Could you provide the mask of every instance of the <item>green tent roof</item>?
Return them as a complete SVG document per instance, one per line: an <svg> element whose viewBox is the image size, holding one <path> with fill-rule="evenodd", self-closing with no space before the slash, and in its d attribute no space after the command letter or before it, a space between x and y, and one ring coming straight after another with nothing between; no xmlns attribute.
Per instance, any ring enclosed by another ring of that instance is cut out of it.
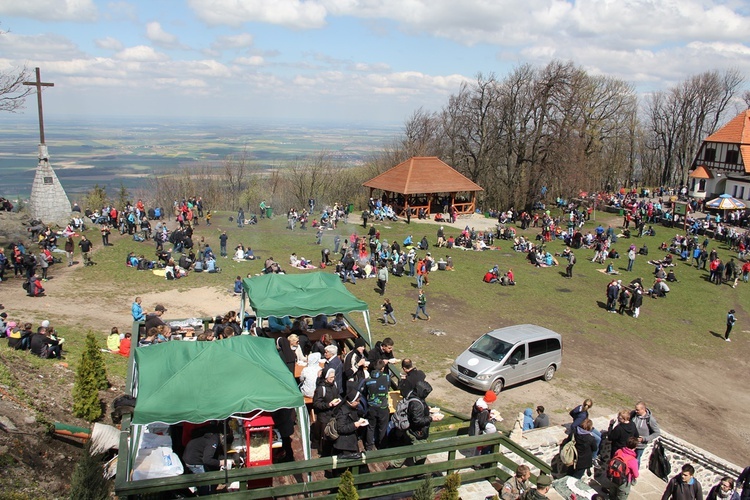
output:
<svg viewBox="0 0 750 500"><path fill-rule="evenodd" d="M223 419L233 414L247 413L257 410L274 411L281 408L294 408L304 405L303 397L291 373L278 355L274 340L244 335L223 340L203 342L174 341L135 349L135 362L137 369L137 401L133 417L133 424L146 424L156 422L171 424L184 421L195 423Z"/></svg>
<svg viewBox="0 0 750 500"><path fill-rule="evenodd" d="M367 303L358 299L347 290L337 275L329 273L315 272L316 273L294 275L280 274L269 274L243 279L243 286L249 298L250 304L258 317L279 316L284 316L288 315L296 317L305 315L312 316L320 314L332 315L338 313L346 313L356 311L368 311Z"/></svg>

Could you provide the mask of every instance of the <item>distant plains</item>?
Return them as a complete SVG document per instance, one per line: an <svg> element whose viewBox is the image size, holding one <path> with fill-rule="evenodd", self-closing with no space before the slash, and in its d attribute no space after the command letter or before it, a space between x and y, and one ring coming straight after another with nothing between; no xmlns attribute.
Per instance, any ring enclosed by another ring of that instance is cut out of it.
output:
<svg viewBox="0 0 750 500"><path fill-rule="evenodd" d="M53 168L70 198L75 199L97 184L113 195L123 186L130 191L148 186L148 178L164 173L204 166L221 166L227 157L244 153L262 169L281 168L289 162L325 151L344 167L360 165L396 140L402 131L402 125L370 125L351 123L269 123L203 120L116 118L94 118L88 117L45 118L45 139ZM28 110L25 115L5 115L0 122L0 195L9 199L28 198L38 159L39 130L37 119L30 119Z"/></svg>

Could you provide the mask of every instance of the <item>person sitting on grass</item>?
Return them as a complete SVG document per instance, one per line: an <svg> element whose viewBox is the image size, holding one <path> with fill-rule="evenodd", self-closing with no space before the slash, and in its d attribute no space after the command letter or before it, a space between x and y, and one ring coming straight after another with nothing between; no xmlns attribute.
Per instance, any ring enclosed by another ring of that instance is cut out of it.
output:
<svg viewBox="0 0 750 500"><path fill-rule="evenodd" d="M118 328L116 327L112 327L111 331L107 339L107 346L108 350L112 353L118 353L120 348L120 344L121 340Z"/></svg>

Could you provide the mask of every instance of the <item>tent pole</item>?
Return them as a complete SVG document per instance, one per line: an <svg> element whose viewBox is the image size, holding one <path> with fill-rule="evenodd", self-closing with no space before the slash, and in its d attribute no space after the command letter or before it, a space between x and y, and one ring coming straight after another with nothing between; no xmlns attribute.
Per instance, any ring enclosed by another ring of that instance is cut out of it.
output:
<svg viewBox="0 0 750 500"><path fill-rule="evenodd" d="M241 327L244 327L245 317L245 302L246 292L243 285L241 295L240 313L239 311L240 323Z"/></svg>

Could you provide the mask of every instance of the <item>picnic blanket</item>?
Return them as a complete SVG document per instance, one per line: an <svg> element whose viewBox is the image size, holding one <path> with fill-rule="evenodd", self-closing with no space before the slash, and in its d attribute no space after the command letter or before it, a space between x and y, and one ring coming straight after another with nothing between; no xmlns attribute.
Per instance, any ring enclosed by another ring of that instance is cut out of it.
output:
<svg viewBox="0 0 750 500"><path fill-rule="evenodd" d="M160 276L161 277L165 277L166 275L166 270L164 269L153 269L152 271L154 275Z"/></svg>
<svg viewBox="0 0 750 500"><path fill-rule="evenodd" d="M661 261L657 260L649 260L648 263L655 266L670 267L675 267L675 265L674 263L670 264L665 264Z"/></svg>
<svg viewBox="0 0 750 500"><path fill-rule="evenodd" d="M301 262L298 261L297 263L293 264L293 267L298 268L296 269L307 270L316 269L316 266L315 266L311 264L307 264L307 266L302 266Z"/></svg>
<svg viewBox="0 0 750 500"><path fill-rule="evenodd" d="M613 275L617 275L621 274L617 271L614 271L610 273L607 273L606 269L597 269L597 271L604 274Z"/></svg>

